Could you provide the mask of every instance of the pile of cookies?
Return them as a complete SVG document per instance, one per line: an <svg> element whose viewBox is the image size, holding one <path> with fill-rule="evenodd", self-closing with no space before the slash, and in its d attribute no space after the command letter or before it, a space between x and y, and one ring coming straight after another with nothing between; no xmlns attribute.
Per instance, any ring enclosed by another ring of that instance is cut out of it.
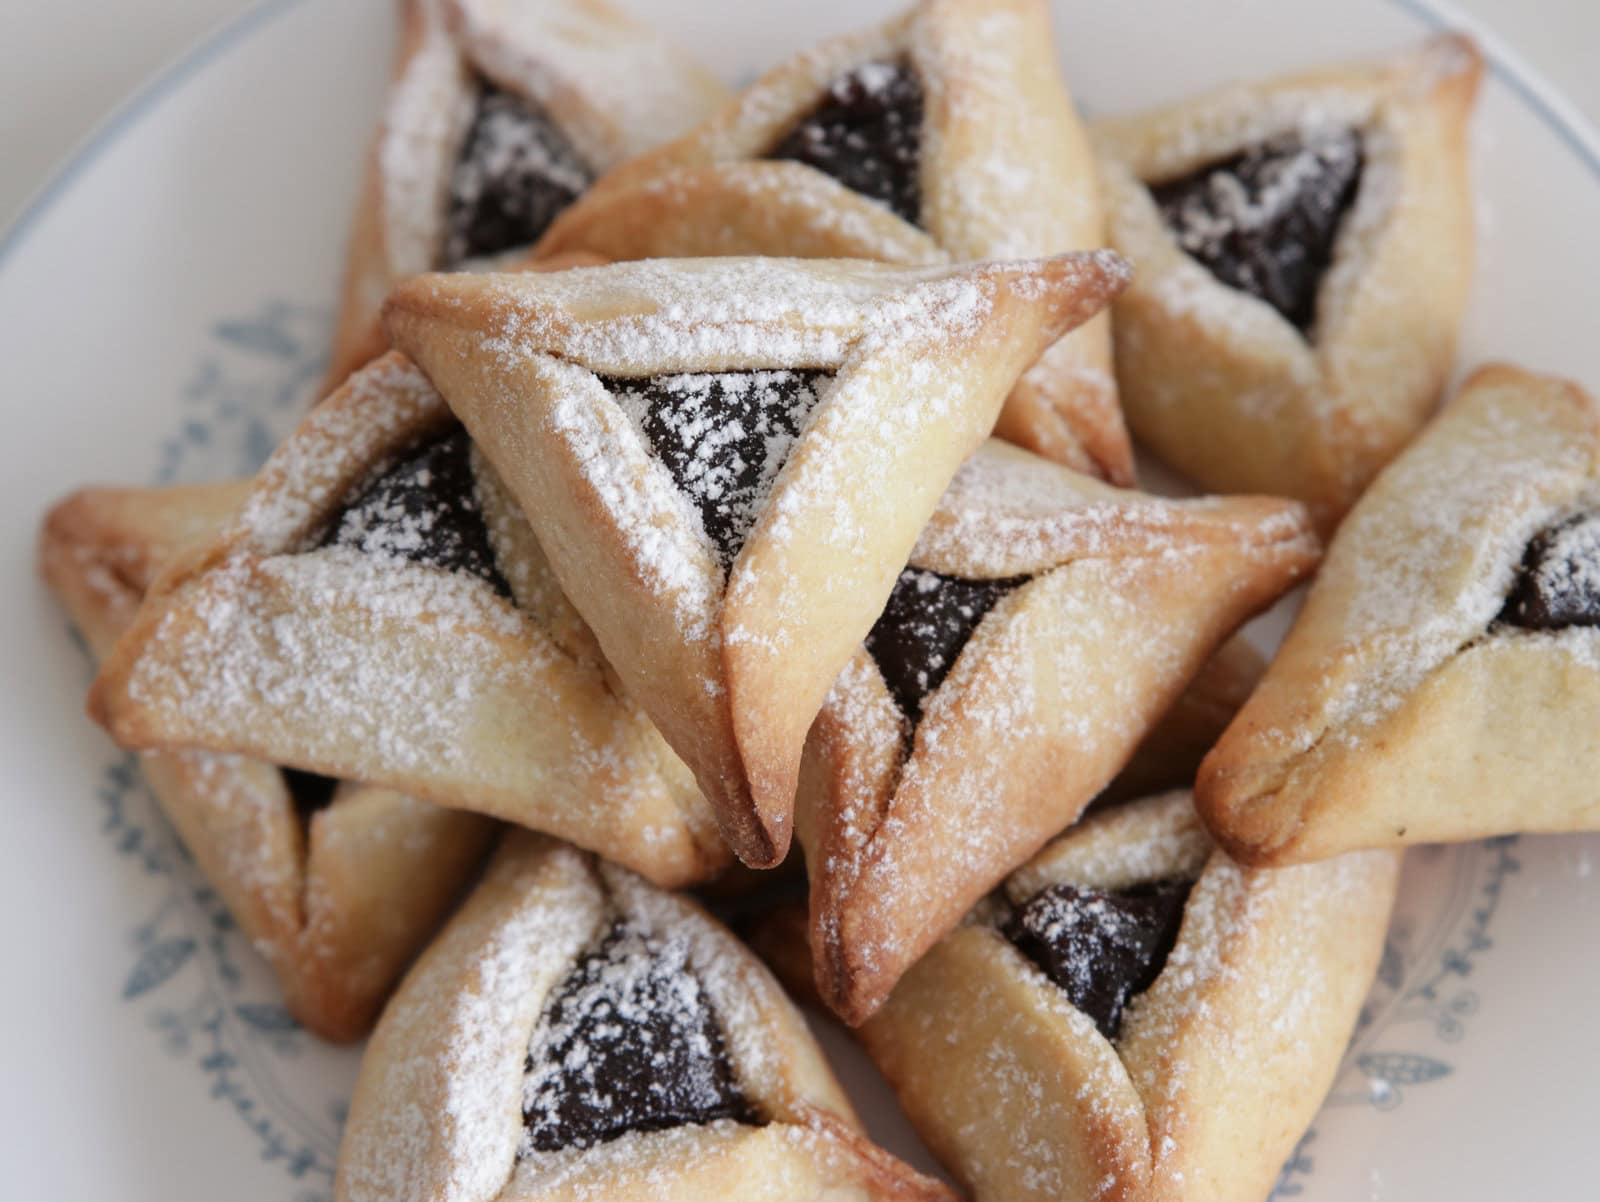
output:
<svg viewBox="0 0 1600 1202"><path fill-rule="evenodd" d="M371 1034L339 1161L341 1200L958 1197L869 1142L790 996L826 1007L852 1027L951 1176L975 1199L1261 1199L1325 1093L1375 970L1405 844L1600 825L1583 787L1600 679L1600 406L1572 385L1501 365L1476 372L1437 415L1468 290L1474 228L1465 143L1481 62L1466 40L1446 36L1388 61L1230 87L1162 111L1082 125L1061 75L1045 0L923 0L889 23L802 50L735 97L655 33L598 0L403 0L401 49L357 218L328 384L254 480L198 487L80 491L46 518L42 569L101 662L88 710L143 766L184 841L277 973L294 1014L330 1040ZM1307 603L1270 666L1234 632L1308 580ZM1215 495L1173 500L1137 490L1131 430L1149 452ZM737 936L707 913L737 897Z"/></svg>

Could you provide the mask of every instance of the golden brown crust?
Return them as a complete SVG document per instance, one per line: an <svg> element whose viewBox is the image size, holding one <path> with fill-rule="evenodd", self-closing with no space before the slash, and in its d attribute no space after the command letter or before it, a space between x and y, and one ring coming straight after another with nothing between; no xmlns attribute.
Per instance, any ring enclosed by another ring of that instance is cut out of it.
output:
<svg viewBox="0 0 1600 1202"><path fill-rule="evenodd" d="M954 1202L954 1194L868 1143L803 1020L752 956L690 901L658 893L633 877L546 839L519 832L511 836L478 890L413 970L381 1021L362 1066L343 1142L335 1189L340 1202L427 1196L437 1202L551 1202L556 1199L771 1199L820 1196L854 1199ZM722 1027L731 1069L742 1093L765 1121L758 1127L727 1120L624 1135L594 1146L520 1155L523 1077L536 1022L571 964L618 917L679 943Z"/></svg>
<svg viewBox="0 0 1600 1202"><path fill-rule="evenodd" d="M692 125L726 99L727 90L679 49L604 0L546 0L536 5L499 0L402 0L397 55L383 115L371 148L353 222L336 332L322 395L387 348L379 317L383 297L401 278L437 267L437 245L449 170L466 132L466 114L476 76L491 79L501 88L539 105L574 143L590 166L601 171ZM598 261L594 256L577 253L540 268L549 270Z"/></svg>
<svg viewBox="0 0 1600 1202"><path fill-rule="evenodd" d="M536 253L584 249L612 259L738 255L873 259L910 265L1015 259L1100 247L1106 238L1096 165L1058 66L1048 6L1040 0L924 0L885 24L815 46L773 69L692 133L618 167L552 225ZM926 102L919 173L921 212L916 226L807 165L765 158L793 125L807 116L836 77L864 63L904 58L924 83ZM1019 380L1001 416L998 433L1038 453L1120 483L1132 483L1133 461L1112 375L1109 316L1101 315L1060 340Z"/></svg>
<svg viewBox="0 0 1600 1202"><path fill-rule="evenodd" d="M1209 489L1295 496L1311 505L1323 528L1331 528L1380 468L1426 420L1448 378L1470 281L1475 228L1467 158L1467 127L1483 63L1468 39L1450 34L1386 63L1329 70L1222 90L1149 115L1101 121L1093 132L1106 174L1113 243L1138 265L1138 275L1115 311L1118 376L1129 423L1159 456ZM1223 284L1181 250L1163 222L1146 185L1178 177L1313 119L1350 122L1363 132L1365 157L1361 186L1342 227L1319 298L1317 321L1308 339L1265 303Z"/></svg>
<svg viewBox="0 0 1600 1202"><path fill-rule="evenodd" d="M1099 310L1121 284L1120 264L1102 254L971 268L911 271L862 262L725 258L642 262L543 276L428 276L399 288L387 309L391 335L422 365L517 497L547 549L562 586L591 626L626 688L694 771L736 853L754 867L777 862L788 846L793 795L805 733L839 668L864 636L945 483L987 432L1007 390L1038 349ZM833 373L725 578L694 510L600 377L786 368L820 369Z"/></svg>
<svg viewBox="0 0 1600 1202"><path fill-rule="evenodd" d="M1200 764L1259 682L1266 669L1266 660L1241 633L1224 642L1194 677L1169 710L1148 733L1121 772L1096 799L1096 803L1114 804L1179 788L1192 788Z"/></svg>
<svg viewBox="0 0 1600 1202"><path fill-rule="evenodd" d="M988 901L909 971L885 1004L856 1034L891 1083L924 1141L978 1202L1020 1202L1095 1197L1130 1202L1215 1202L1264 1196L1329 1087L1379 957L1398 878L1398 854L1364 852L1322 864L1277 871L1240 869L1210 847L1183 793L1147 799L1092 816L1053 843L1005 885L1003 900ZM1198 873L1175 946L1154 985L1131 1001L1115 1040L1110 1039L996 929L1008 911L1057 881L1115 890L1140 881ZM805 947L800 926L791 919L782 964L793 973ZM772 930L764 944L783 943L782 930Z"/></svg>
<svg viewBox="0 0 1600 1202"><path fill-rule="evenodd" d="M177 486L165 489L93 489L79 491L57 503L45 516L38 545L39 570L97 657L107 655L163 566L183 548L214 534L236 511L248 488L244 481L226 484Z"/></svg>
<svg viewBox="0 0 1600 1202"><path fill-rule="evenodd" d="M619 699L558 588L532 582L547 570L530 539L504 538L495 554L521 605L476 576L314 543L323 526L372 470L451 423L450 411L413 365L392 353L363 370L313 412L264 468L235 518L220 534L179 558L153 586L151 598L106 662L90 696L91 711L123 744L144 749L192 748L254 756L342 779L361 779L436 802L567 835L666 883L680 884L710 876L728 860L708 810L685 770L638 711ZM522 523L511 511L500 522Z"/></svg>
<svg viewBox="0 0 1600 1202"><path fill-rule="evenodd" d="M1600 404L1572 383L1501 366L1481 369L1415 442L1383 472L1344 522L1304 608L1260 686L1203 765L1197 788L1200 809L1219 841L1244 862L1272 865L1313 860L1355 848L1474 838L1515 831L1593 829L1600 820L1591 782L1600 765L1589 752L1600 703L1600 633L1584 626L1549 632L1521 630L1496 622L1529 538L1544 525L1595 501L1600 484Z"/></svg>
<svg viewBox="0 0 1600 1202"><path fill-rule="evenodd" d="M446 912L493 840L494 824L475 815L442 810L386 790L346 784L304 830L281 773L269 764L197 751L176 751L142 756L141 767L158 802L246 935L265 956L280 980L288 1007L304 1025L326 1038L349 1041L365 1033L394 982ZM80 491L54 507L46 518L39 545L41 571L97 657L106 655L132 619L158 568L183 547L213 536L238 508L248 489L241 484Z"/></svg>
<svg viewBox="0 0 1600 1202"><path fill-rule="evenodd" d="M980 621L943 684L928 697L907 752L905 722L869 652L858 649L819 716L808 744L798 824L811 872L812 939L820 993L845 1021L858 1024L881 1003L902 973L996 883L1074 819L1120 770L1138 743L1223 639L1314 567L1319 549L1302 506L1257 498L1170 501L1113 489L993 441L962 469L910 560L910 566L978 579L1027 576Z"/></svg>

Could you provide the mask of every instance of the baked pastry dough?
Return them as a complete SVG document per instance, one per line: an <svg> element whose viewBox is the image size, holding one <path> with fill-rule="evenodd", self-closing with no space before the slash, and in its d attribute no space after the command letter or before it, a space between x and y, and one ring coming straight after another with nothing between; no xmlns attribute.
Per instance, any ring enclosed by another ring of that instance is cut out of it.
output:
<svg viewBox="0 0 1600 1202"><path fill-rule="evenodd" d="M1099 310L1125 280L1122 261L1101 252L1013 264L910 270L863 262L731 258L637 262L544 275L424 276L399 287L386 308L390 334L431 378L520 502L567 595L587 620L627 689L694 772L735 852L752 867L781 861L789 843L796 776L807 730L834 678L872 624L927 517L959 464L988 433L1007 390L1040 349Z"/></svg>
<svg viewBox="0 0 1600 1202"><path fill-rule="evenodd" d="M1072 821L1114 776L1222 640L1314 568L1320 550L1302 505L1266 498L1171 500L1120 491L993 440L962 467L915 548L883 615L840 675L811 732L802 769L796 824L810 874L812 941L821 996L847 1023L859 1023L881 1003L902 973L996 883Z"/></svg>
<svg viewBox="0 0 1600 1202"><path fill-rule="evenodd" d="M1211 847L1184 792L1150 798L1092 815L1045 848L914 966L857 1036L894 1088L922 1138L978 1202L1104 1198L1127 1202L1214 1202L1264 1198L1331 1083L1379 960L1401 856L1382 850L1284 870L1243 869ZM805 945L791 936L779 964L799 967Z"/></svg>
<svg viewBox="0 0 1600 1202"><path fill-rule="evenodd" d="M277 973L289 1009L303 1025L332 1040L350 1040L365 1033L401 972L434 931L489 847L496 826L479 815L441 809L389 790L286 773L267 763L198 751L144 755L140 765L159 803L241 929ZM243 499L243 484L161 489L108 489L80 491L50 510L40 537L40 569L95 655L104 656L131 621L158 567L185 545L214 536Z"/></svg>
<svg viewBox="0 0 1600 1202"><path fill-rule="evenodd" d="M526 251L560 210L582 193L596 175L695 124L727 99L726 89L674 45L604 0L401 0L401 25L395 69L355 215L341 307L325 393L385 349L378 315L392 284L406 276Z"/></svg>
<svg viewBox="0 0 1600 1202"><path fill-rule="evenodd" d="M1135 262L1138 274L1116 309L1117 373L1129 425L1159 456L1209 489L1268 493L1302 498L1329 527L1427 418L1448 378L1470 279L1475 230L1467 160L1467 124L1481 72L1481 59L1471 41L1452 34L1387 63L1318 71L1259 84L1232 87L1144 116L1103 121L1092 130L1105 172L1113 244Z"/></svg>
<svg viewBox="0 0 1600 1202"><path fill-rule="evenodd" d="M1474 838L1509 832L1600 829L1600 754L1594 738L1600 703L1600 404L1571 383L1499 365L1478 371L1432 425L1385 470L1346 519L1302 611L1259 688L1203 765L1197 788L1201 812L1221 843L1246 863L1277 864L1316 859L1354 848Z"/></svg>
<svg viewBox="0 0 1600 1202"><path fill-rule="evenodd" d="M1259 682L1266 668L1265 660L1242 632L1225 642L1202 667L1166 713L1157 721L1113 781L1096 797L1096 804L1112 804L1179 788L1192 789L1199 766Z"/></svg>
<svg viewBox="0 0 1600 1202"><path fill-rule="evenodd" d="M266 464L235 519L215 538L179 559L156 583L147 604L105 664L91 694L91 711L125 747L208 749L253 756L334 777L362 780L562 835L670 885L705 878L730 859L691 777L638 710L617 696L593 637L563 597L525 520L434 389L405 357L392 352L357 374L315 410Z"/></svg>
<svg viewBox="0 0 1600 1202"><path fill-rule="evenodd" d="M689 900L657 891L627 872L537 835L511 834L484 881L406 980L383 1016L363 1062L341 1148L334 1193L339 1202L538 1202L603 1198L610 1202L788 1201L797 1198L957 1202L951 1189L922 1177L867 1141L802 1018L753 956Z"/></svg>
<svg viewBox="0 0 1600 1202"><path fill-rule="evenodd" d="M1019 259L1103 246L1107 240L1097 166L1060 73L1047 0L923 0L890 22L810 48L771 71L697 129L614 170L553 224L538 252L592 251L609 260L737 254L874 259L910 265ZM1103 314L1062 338L1017 382L996 433L1074 468L1131 484L1134 464L1112 374L1109 316Z"/></svg>

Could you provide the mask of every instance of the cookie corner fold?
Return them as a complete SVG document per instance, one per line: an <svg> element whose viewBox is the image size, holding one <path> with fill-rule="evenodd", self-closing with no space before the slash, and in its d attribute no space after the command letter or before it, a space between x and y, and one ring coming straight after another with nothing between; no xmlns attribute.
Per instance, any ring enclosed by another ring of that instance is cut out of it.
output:
<svg viewBox="0 0 1600 1202"><path fill-rule="evenodd" d="M1259 746L1273 737L1241 714L1201 762L1194 786L1196 808L1214 839L1236 862L1253 868L1298 862L1296 848L1310 801L1295 788L1295 771L1311 753L1309 749L1285 749L1275 757L1263 760Z"/></svg>

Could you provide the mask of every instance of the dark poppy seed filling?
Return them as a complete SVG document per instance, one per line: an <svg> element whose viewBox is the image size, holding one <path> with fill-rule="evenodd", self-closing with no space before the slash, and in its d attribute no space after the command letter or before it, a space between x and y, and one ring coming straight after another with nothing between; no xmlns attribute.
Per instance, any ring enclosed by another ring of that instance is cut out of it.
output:
<svg viewBox="0 0 1600 1202"><path fill-rule="evenodd" d="M450 181L440 268L453 269L465 261L531 245L558 215L592 184L594 174L550 117L533 103L486 82L480 86L474 115Z"/></svg>
<svg viewBox="0 0 1600 1202"><path fill-rule="evenodd" d="M292 768L285 767L280 769L285 786L298 814L302 821L309 821L312 815L330 805L339 784L336 779Z"/></svg>
<svg viewBox="0 0 1600 1202"><path fill-rule="evenodd" d="M593 1146L632 1132L646 1132L725 1119L756 1125L761 1119L738 1085L727 1057L723 1033L705 991L689 965L687 943L646 933L620 919L562 980L536 1026L526 1064L523 1108L525 1131L519 1155Z"/></svg>
<svg viewBox="0 0 1600 1202"><path fill-rule="evenodd" d="M966 579L909 567L900 574L884 610L866 638L866 646L880 670L892 696L914 725L919 719L924 700L942 684L980 621L1005 595L1029 579L1023 576L991 580Z"/></svg>
<svg viewBox="0 0 1600 1202"><path fill-rule="evenodd" d="M1002 933L1086 1014L1107 1039L1116 1038L1128 1000L1148 989L1158 977L1176 941L1193 881L1170 879L1111 891L1065 884L1051 886L1016 910Z"/></svg>
<svg viewBox="0 0 1600 1202"><path fill-rule="evenodd" d="M347 546L374 556L405 560L478 576L509 599L512 591L497 567L477 494L471 460L471 442L463 427L457 425L409 453L363 486L336 516L318 546Z"/></svg>
<svg viewBox="0 0 1600 1202"><path fill-rule="evenodd" d="M1515 582L1498 622L1534 630L1557 630L1575 626L1600 626L1600 513L1577 513L1537 533L1529 542Z"/></svg>
<svg viewBox="0 0 1600 1202"><path fill-rule="evenodd" d="M735 562L795 441L806 424L830 375L814 369L669 375L643 379L607 379L602 382L634 420L680 490L694 503L724 570Z"/></svg>
<svg viewBox="0 0 1600 1202"><path fill-rule="evenodd" d="M820 105L770 152L771 159L798 161L816 168L857 193L884 204L909 223L919 222L921 204L919 174L924 98L920 80L907 63L874 61L859 65L832 81Z"/></svg>
<svg viewBox="0 0 1600 1202"><path fill-rule="evenodd" d="M1285 134L1179 180L1155 186L1152 191L1164 219L1181 247L1226 284L1268 302L1304 334L1314 325L1320 283L1330 263L1339 226L1357 191L1365 157L1360 133L1343 126L1314 132Z"/></svg>

